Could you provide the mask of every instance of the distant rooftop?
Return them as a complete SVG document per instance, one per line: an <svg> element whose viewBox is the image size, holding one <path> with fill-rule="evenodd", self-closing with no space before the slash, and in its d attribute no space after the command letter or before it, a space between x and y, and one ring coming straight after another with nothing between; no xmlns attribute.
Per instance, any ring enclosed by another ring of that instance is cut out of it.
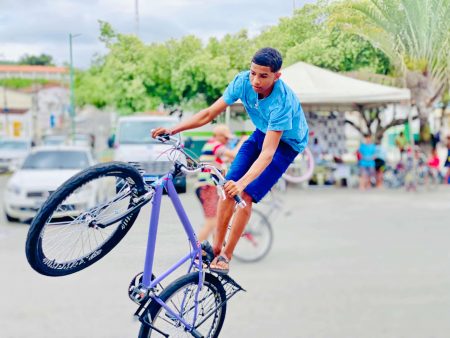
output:
<svg viewBox="0 0 450 338"><path fill-rule="evenodd" d="M68 69L66 67L44 66L22 65L0 65L0 73L54 73L63 74L68 73Z"/></svg>
<svg viewBox="0 0 450 338"><path fill-rule="evenodd" d="M0 79L14 78L31 79L38 79L56 80L60 81L65 79L68 74L68 68L64 67L46 66L19 65L18 65L0 65Z"/></svg>

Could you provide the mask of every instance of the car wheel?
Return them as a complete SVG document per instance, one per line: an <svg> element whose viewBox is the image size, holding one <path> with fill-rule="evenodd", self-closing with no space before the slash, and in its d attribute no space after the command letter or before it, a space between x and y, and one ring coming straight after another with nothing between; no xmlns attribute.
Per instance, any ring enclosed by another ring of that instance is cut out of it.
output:
<svg viewBox="0 0 450 338"><path fill-rule="evenodd" d="M16 223L20 222L20 219L16 218L11 216L5 212L5 217L8 222L11 222Z"/></svg>

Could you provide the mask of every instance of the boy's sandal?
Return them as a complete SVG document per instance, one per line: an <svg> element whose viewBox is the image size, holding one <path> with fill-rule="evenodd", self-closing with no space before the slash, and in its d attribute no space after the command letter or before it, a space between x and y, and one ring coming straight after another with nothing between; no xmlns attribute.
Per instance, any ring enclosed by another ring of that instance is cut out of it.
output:
<svg viewBox="0 0 450 338"><path fill-rule="evenodd" d="M210 267L210 271L219 274L228 274L229 272L229 260L221 254L221 255L218 256L211 262Z"/></svg>

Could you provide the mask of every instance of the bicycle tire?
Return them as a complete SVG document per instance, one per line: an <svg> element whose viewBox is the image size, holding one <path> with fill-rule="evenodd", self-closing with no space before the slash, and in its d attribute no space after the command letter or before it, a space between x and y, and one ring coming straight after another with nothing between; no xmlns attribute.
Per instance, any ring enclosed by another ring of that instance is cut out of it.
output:
<svg viewBox="0 0 450 338"><path fill-rule="evenodd" d="M206 272L203 287L200 293L207 289L213 293L214 299L214 306L221 305L208 320L212 317L216 325L205 334L202 325L195 328L202 333L205 338L218 338L224 322L227 307L225 290L218 278ZM171 299L180 291L186 292L186 287L193 286L194 290L198 287L199 279L199 272L193 272L177 279L162 291L159 298L167 304L172 304L175 308L177 313L181 310L179 306L178 309ZM160 304L153 300L143 315L155 328L167 333L165 327L161 328L160 322L164 322L170 327L172 326L180 332L185 333L183 325L179 324L177 320L168 314ZM153 330L150 326L142 323L139 333L139 338L147 338L152 336ZM186 321L186 312L183 317ZM161 336L156 331L156 336ZM216 316L218 311L220 314ZM197 316L197 320L201 319Z"/></svg>
<svg viewBox="0 0 450 338"><path fill-rule="evenodd" d="M109 201L98 204L97 200L98 196L91 196L91 202L96 204L87 210L81 207L77 209L76 204L72 204L75 196L79 196L85 188L85 194L102 195L105 200L108 187L113 190L112 194L116 194L116 185L120 182L126 182L122 185L128 189L126 199L121 200L116 198L125 208L125 212L136 205L135 198L145 192L144 183L140 174L135 168L128 164L120 162L111 162L96 165L88 168L73 176L57 189L44 203L32 221L26 240L26 253L27 259L32 268L41 274L49 276L62 276L71 274L81 270L93 264L110 252L120 241L130 229L137 217L140 210L139 208L119 220L110 227L103 229L91 227L91 220L98 218L105 217L104 210L108 216ZM99 179L106 179L108 183L115 182L114 186L104 186L96 185ZM65 240L69 241L78 236L73 244L73 248L67 248L61 243ZM84 254L84 237L87 233L89 243L89 252ZM65 252L64 259L59 257L61 251L73 250L73 257ZM94 235L96 247L92 249L90 233ZM50 241L56 235L64 234L53 243ZM49 240L54 247L46 247ZM104 240L99 246L98 237ZM75 218L72 214L81 213ZM81 243L80 254L77 249ZM104 233L108 235L105 240ZM93 190L92 186L99 189Z"/></svg>
<svg viewBox="0 0 450 338"><path fill-rule="evenodd" d="M311 152L309 148L305 148L305 150L297 156L287 170L282 177L290 183L299 183L304 182L308 180L312 177L314 170L315 162L314 164L314 159Z"/></svg>
<svg viewBox="0 0 450 338"><path fill-rule="evenodd" d="M233 253L233 257L239 261L248 263L260 261L269 253L273 242L273 230L270 222L262 212L253 208L251 217ZM267 239L259 242L256 241L260 233L266 233Z"/></svg>

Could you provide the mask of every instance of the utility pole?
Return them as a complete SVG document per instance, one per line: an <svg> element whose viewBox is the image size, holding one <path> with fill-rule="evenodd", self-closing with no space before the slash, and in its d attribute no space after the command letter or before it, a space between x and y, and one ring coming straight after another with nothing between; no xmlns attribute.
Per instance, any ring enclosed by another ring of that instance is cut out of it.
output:
<svg viewBox="0 0 450 338"><path fill-rule="evenodd" d="M69 37L70 59L70 112L69 110L71 121L71 137L72 141L74 141L75 133L75 103L74 84L74 76L73 63L72 42L73 38L74 38L80 35L80 34L73 35L72 33L69 33Z"/></svg>
<svg viewBox="0 0 450 338"><path fill-rule="evenodd" d="M139 0L135 0L135 33L138 38L139 36L139 17Z"/></svg>
<svg viewBox="0 0 450 338"><path fill-rule="evenodd" d="M6 87L4 83L3 89L4 99L3 112L5 115L6 134L7 137L9 137L9 115L8 117L9 111L7 101L7 96Z"/></svg>
<svg viewBox="0 0 450 338"><path fill-rule="evenodd" d="M293 0L293 16L295 14L296 6L296 2L297 1Z"/></svg>

